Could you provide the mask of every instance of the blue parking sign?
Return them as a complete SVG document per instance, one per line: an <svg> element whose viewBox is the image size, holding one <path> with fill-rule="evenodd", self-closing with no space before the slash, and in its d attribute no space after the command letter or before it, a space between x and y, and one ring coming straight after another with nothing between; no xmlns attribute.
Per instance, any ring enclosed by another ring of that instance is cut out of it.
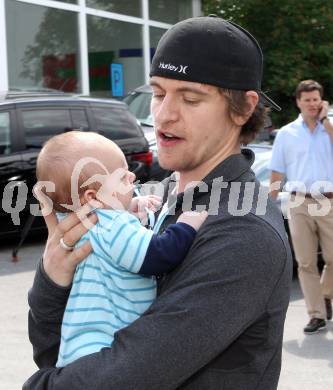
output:
<svg viewBox="0 0 333 390"><path fill-rule="evenodd" d="M111 90L112 96L117 97L122 97L123 95L124 88L123 77L123 66L122 64L112 63L110 68L111 74Z"/></svg>

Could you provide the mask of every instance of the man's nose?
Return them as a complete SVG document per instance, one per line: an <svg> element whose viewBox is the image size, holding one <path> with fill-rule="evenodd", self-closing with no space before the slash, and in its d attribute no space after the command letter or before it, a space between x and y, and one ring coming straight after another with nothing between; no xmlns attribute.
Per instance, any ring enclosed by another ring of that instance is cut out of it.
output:
<svg viewBox="0 0 333 390"><path fill-rule="evenodd" d="M154 107L154 105L152 111L154 116L155 124L158 126L162 126L168 123L169 122L176 122L179 116L179 106L175 99L170 95L166 95L161 102Z"/></svg>

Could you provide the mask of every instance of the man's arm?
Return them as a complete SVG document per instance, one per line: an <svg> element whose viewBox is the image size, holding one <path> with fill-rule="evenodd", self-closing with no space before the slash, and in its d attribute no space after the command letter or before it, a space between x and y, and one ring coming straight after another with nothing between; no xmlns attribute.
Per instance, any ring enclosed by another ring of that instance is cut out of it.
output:
<svg viewBox="0 0 333 390"><path fill-rule="evenodd" d="M333 125L330 121L327 116L326 116L322 122L323 125L325 129L330 136L333 143Z"/></svg>
<svg viewBox="0 0 333 390"><path fill-rule="evenodd" d="M269 165L269 169L271 170L270 187L270 192L271 198L275 201L278 195L282 188L282 183L284 178L287 171L287 166L285 156L286 153L288 153L286 146L287 145L286 141L289 134L283 129L278 131L278 132L274 141L271 158Z"/></svg>
<svg viewBox="0 0 333 390"><path fill-rule="evenodd" d="M100 352L80 358L75 362L61 369L53 368L40 370L25 383L23 390L89 390L126 390L130 389L161 390L174 390L223 351L263 314L270 295L285 265L286 252L278 236L254 217L231 217L223 222L214 223L214 218L203 227L183 264L172 273L162 287L160 295L144 315L128 327L116 333L112 348L104 348ZM48 345L36 346L45 353ZM35 331L36 324L30 323L30 332ZM32 312L39 309L35 306L30 308Z"/></svg>
<svg viewBox="0 0 333 390"><path fill-rule="evenodd" d="M272 199L275 200L276 200L279 193L281 191L283 179L284 179L284 174L281 173L276 171L272 171L271 173L270 184L270 194Z"/></svg>
<svg viewBox="0 0 333 390"><path fill-rule="evenodd" d="M70 291L70 287L62 287L56 284L49 279L44 270L42 260L38 266L32 288L29 292L28 299L30 308L28 321L29 331L29 338L33 346L33 352L34 360L40 368L50 367L54 366L57 360L60 341L61 325L64 311Z"/></svg>

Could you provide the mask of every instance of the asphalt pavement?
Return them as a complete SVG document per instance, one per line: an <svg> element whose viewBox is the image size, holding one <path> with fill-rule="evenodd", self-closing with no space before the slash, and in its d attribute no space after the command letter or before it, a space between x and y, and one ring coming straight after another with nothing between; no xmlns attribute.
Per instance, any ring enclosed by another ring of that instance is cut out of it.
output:
<svg viewBox="0 0 333 390"><path fill-rule="evenodd" d="M34 240L24 245L19 254L19 262L11 263L11 251L12 245L8 243L0 243L0 295L2 303L2 310L0 310L0 390L20 390L24 381L37 369L32 359L32 349L28 339L27 330L27 293L32 283L36 264L42 253L43 247L43 240ZM329 322L326 329L315 335L304 335L302 329L308 319L305 310L305 304L296 278L293 282L291 298L286 320L283 348L283 356L281 376L278 390L328 390L333 389L333 321Z"/></svg>

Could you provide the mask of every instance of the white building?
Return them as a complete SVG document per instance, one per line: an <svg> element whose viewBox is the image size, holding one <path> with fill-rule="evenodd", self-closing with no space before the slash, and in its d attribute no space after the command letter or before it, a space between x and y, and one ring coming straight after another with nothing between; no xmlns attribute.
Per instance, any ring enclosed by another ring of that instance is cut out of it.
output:
<svg viewBox="0 0 333 390"><path fill-rule="evenodd" d="M136 87L147 82L151 58L160 37L171 25L183 19L201 14L201 0L0 0L0 91L11 89L37 89L50 88L99 96L121 96Z"/></svg>

